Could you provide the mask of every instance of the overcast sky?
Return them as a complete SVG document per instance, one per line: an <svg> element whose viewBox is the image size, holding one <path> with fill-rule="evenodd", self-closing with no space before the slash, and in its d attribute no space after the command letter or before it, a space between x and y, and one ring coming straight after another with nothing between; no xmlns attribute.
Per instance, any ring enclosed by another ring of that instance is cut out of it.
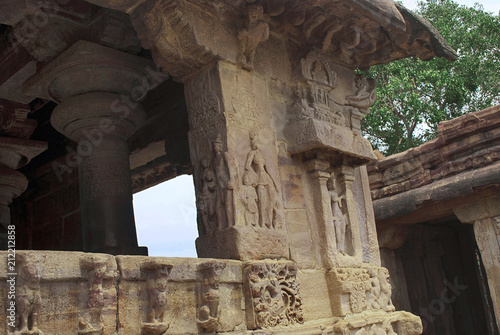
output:
<svg viewBox="0 0 500 335"><path fill-rule="evenodd" d="M150 256L189 257L197 257L195 249L195 240L197 236L195 199L193 181L192 176L181 176L172 180L138 193L134 195L134 206L139 245L148 247ZM473 1L459 0L458 3L472 7L476 1L483 5L486 11L498 14L500 10L500 0L493 0ZM415 9L417 5L417 0L406 0L402 2L408 9Z"/></svg>

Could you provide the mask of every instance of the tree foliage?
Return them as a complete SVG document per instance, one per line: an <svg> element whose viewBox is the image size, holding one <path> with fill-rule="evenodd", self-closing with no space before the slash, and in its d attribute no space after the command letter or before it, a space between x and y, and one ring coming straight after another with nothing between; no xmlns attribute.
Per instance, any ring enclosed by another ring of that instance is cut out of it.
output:
<svg viewBox="0 0 500 335"><path fill-rule="evenodd" d="M483 109L500 103L500 17L484 11L483 7L477 3L474 7L461 6L451 0L429 0L419 2L417 13L428 20L438 29L450 46L457 51L458 60L453 62L440 58L425 62L414 58L402 59L386 65L374 66L364 74L375 79L377 83L377 100L363 123L363 131L374 147L386 155L397 153L418 145L435 137L438 123L468 113Z"/></svg>

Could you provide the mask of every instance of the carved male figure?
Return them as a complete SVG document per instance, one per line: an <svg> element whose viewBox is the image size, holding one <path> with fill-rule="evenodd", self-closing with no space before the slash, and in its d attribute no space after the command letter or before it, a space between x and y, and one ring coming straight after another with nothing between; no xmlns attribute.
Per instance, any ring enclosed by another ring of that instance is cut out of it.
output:
<svg viewBox="0 0 500 335"><path fill-rule="evenodd" d="M217 186L216 184L215 175L213 170L208 159L203 159L201 162L201 166L202 170L201 175L199 186L198 203L197 207L200 214L200 218L206 233L212 230L213 227L211 225L215 218L215 199Z"/></svg>
<svg viewBox="0 0 500 335"><path fill-rule="evenodd" d="M342 199L345 199L345 195L340 196L335 188L334 176L327 180L327 187L330 195L332 212L333 217L333 221L335 229L337 248L339 252L345 255L347 253L345 244L347 223L344 215L341 209L342 207Z"/></svg>
<svg viewBox="0 0 500 335"><path fill-rule="evenodd" d="M93 259L89 262L85 262L84 266L89 268L89 293L88 310L79 318L79 334L97 334L102 333L103 326L102 309L104 307L105 303L103 287L103 282L107 269L106 260Z"/></svg>
<svg viewBox="0 0 500 335"><path fill-rule="evenodd" d="M37 328L38 314L41 305L40 286L41 273L40 260L36 258L32 259L28 259L28 257L19 257L18 263L21 264L17 283L18 289L16 296L16 304L18 319L19 322L17 328L20 334L32 334L43 335L43 332Z"/></svg>
<svg viewBox="0 0 500 335"><path fill-rule="evenodd" d="M222 142L220 134L219 134L213 143L214 156L212 162L212 166L214 170L217 182L216 214L218 228L220 229L234 225L234 191L237 187L239 182L238 171L237 165L233 157L227 152L222 152Z"/></svg>
<svg viewBox="0 0 500 335"><path fill-rule="evenodd" d="M257 47L261 42L266 41L269 37L269 26L264 17L263 8L261 5L253 4L248 6L247 11L247 25L239 31L238 36L240 43L240 52L237 60L244 68L251 69L253 65L253 61Z"/></svg>
<svg viewBox="0 0 500 335"><path fill-rule="evenodd" d="M220 314L219 300L220 300L219 282L220 276L226 265L224 262L208 262L200 265L200 270L203 276L201 291L202 305L199 310L199 315L198 324L204 329L208 331L215 331L217 327Z"/></svg>

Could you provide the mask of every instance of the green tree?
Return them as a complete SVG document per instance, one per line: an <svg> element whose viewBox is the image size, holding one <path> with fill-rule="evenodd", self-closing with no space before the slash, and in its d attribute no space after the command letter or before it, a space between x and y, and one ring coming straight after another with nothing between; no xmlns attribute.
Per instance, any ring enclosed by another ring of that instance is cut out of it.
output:
<svg viewBox="0 0 500 335"><path fill-rule="evenodd" d="M365 73L369 77L374 78L377 83L377 100L363 123L363 131L374 147L386 155L397 153L418 145L435 137L438 123L444 120L451 119L466 113L477 111L500 103L500 17L484 11L483 7L477 3L474 7L461 6L450 0L428 0L419 2L417 13L431 22L440 32L449 45L457 51L458 59L454 63L439 57L426 62L413 58L402 59L386 65L375 66Z"/></svg>

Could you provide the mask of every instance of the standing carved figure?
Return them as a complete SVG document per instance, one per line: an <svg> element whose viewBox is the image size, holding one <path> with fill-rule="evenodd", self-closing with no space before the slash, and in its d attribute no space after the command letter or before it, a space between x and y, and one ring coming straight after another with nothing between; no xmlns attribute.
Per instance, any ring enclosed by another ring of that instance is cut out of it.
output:
<svg viewBox="0 0 500 335"><path fill-rule="evenodd" d="M249 171L245 171L243 178L243 184L241 194L242 202L246 208L245 215L245 221L247 225L255 226L259 223L258 202L258 196L255 188L257 185L257 175Z"/></svg>
<svg viewBox="0 0 500 335"><path fill-rule="evenodd" d="M234 191L237 187L239 181L237 165L234 158L227 152L222 152L222 141L219 133L213 143L214 156L212 162L212 166L215 173L217 184L217 189L216 206L215 206L218 229L229 227L234 225Z"/></svg>
<svg viewBox="0 0 500 335"><path fill-rule="evenodd" d="M99 335L103 333L104 322L102 315L102 310L105 304L105 299L103 287L103 281L108 270L107 265L107 260L93 257L89 260L83 260L83 267L89 270L89 298L87 306L87 309L79 319L79 328L78 335Z"/></svg>
<svg viewBox="0 0 500 335"><path fill-rule="evenodd" d="M256 175L257 185L256 189L258 197L259 219L259 224L261 227L265 226L269 228L274 227L275 223L273 219L273 215L276 203L278 201L276 184L270 175L268 170L264 156L259 147L257 134L252 132L250 135L251 145L251 150L248 155L245 166L246 172L247 173Z"/></svg>
<svg viewBox="0 0 500 335"><path fill-rule="evenodd" d="M211 232L213 228L212 225L215 220L215 203L216 191L217 187L216 182L215 175L213 170L208 159L203 159L201 162L201 168L202 168L200 181L199 185L198 200L197 199L198 205L197 206L203 226L205 233Z"/></svg>
<svg viewBox="0 0 500 335"><path fill-rule="evenodd" d="M256 4L248 5L247 12L247 26L239 30L238 36L240 52L238 55L237 62L241 64L244 68L249 70L253 68L253 61L257 47L261 42L266 41L269 37L269 26L264 17L263 6Z"/></svg>
<svg viewBox="0 0 500 335"><path fill-rule="evenodd" d="M207 331L212 332L216 330L220 316L220 308L219 303L220 299L219 282L221 274L226 266L226 263L213 261L201 264L200 263L199 270L202 274L201 297L202 303L199 309L198 317L197 321L201 328L205 329Z"/></svg>
<svg viewBox="0 0 500 335"><path fill-rule="evenodd" d="M327 182L327 186L330 196L334 227L335 227L336 240L337 244L337 249L341 254L346 255L346 234L347 222L345 217L342 211L342 199L345 199L345 195L339 195L337 190L335 188L335 183L333 175Z"/></svg>
<svg viewBox="0 0 500 335"><path fill-rule="evenodd" d="M16 309L18 322L16 334L30 334L43 335L42 331L38 329L37 324L38 318L38 314L41 304L40 286L41 272L41 261L34 255L33 259L26 257L18 256L18 262L21 266L19 273L17 285L18 289L16 296Z"/></svg>
<svg viewBox="0 0 500 335"><path fill-rule="evenodd" d="M148 305L146 322L142 322L142 335L159 335L164 333L169 327L169 323L164 321L167 301L167 283L172 266L170 265L157 264L152 262L148 262L141 268L147 275L146 283L148 296Z"/></svg>

